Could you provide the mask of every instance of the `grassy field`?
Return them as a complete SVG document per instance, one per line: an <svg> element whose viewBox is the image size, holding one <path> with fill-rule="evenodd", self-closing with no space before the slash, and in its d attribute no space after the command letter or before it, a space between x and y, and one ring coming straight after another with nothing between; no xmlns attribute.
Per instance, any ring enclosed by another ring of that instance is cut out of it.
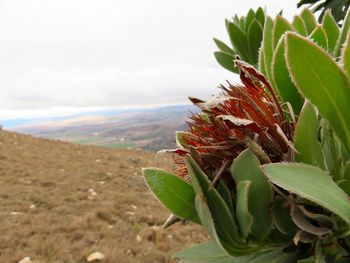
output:
<svg viewBox="0 0 350 263"><path fill-rule="evenodd" d="M33 263L73 263L86 262L86 258L91 252L99 251L106 255L104 263L153 263L170 262L169 255L175 251L188 246L193 242L204 240L206 236L199 227L191 224L177 225L165 231L158 227L166 218L168 213L154 197L145 185L140 168L150 166L168 168L172 167L168 157L139 150L115 149L67 143L43 139L0 131L0 258L0 262L14 263L25 257L30 257Z"/></svg>

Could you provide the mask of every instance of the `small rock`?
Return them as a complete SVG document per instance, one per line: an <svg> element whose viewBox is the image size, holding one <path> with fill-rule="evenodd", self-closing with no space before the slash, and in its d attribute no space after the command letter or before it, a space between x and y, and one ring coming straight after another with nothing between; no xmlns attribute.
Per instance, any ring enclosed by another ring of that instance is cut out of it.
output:
<svg viewBox="0 0 350 263"><path fill-rule="evenodd" d="M88 256L87 259L88 262L93 262L102 261L105 257L105 255L103 253L99 252L94 252Z"/></svg>
<svg viewBox="0 0 350 263"><path fill-rule="evenodd" d="M30 209L35 209L36 207L36 205L35 204L31 204L30 207Z"/></svg>
<svg viewBox="0 0 350 263"><path fill-rule="evenodd" d="M130 211L126 211L125 214L132 216L136 215L135 214L135 212Z"/></svg>
<svg viewBox="0 0 350 263"><path fill-rule="evenodd" d="M32 263L31 258L29 257L25 257L19 261L17 262L20 263Z"/></svg>
<svg viewBox="0 0 350 263"><path fill-rule="evenodd" d="M90 188L91 189L88 189L89 194L92 196L97 196L97 194L94 189Z"/></svg>
<svg viewBox="0 0 350 263"><path fill-rule="evenodd" d="M137 206L133 205L130 206L135 210L137 209Z"/></svg>
<svg viewBox="0 0 350 263"><path fill-rule="evenodd" d="M9 215L18 215L22 213L20 212L18 212L14 211L9 213L11 214Z"/></svg>
<svg viewBox="0 0 350 263"><path fill-rule="evenodd" d="M102 161L100 159L96 159L95 162L96 163L100 163Z"/></svg>
<svg viewBox="0 0 350 263"><path fill-rule="evenodd" d="M141 236L139 234L138 236L137 234L136 239L137 242L141 242L142 240Z"/></svg>

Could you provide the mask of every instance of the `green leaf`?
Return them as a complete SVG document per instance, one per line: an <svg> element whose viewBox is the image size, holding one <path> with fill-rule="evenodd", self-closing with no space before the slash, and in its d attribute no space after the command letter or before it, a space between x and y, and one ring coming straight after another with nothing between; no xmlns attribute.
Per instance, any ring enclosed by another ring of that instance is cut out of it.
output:
<svg viewBox="0 0 350 263"><path fill-rule="evenodd" d="M279 40L284 33L288 31L294 31L293 27L292 26L285 18L281 16L277 16L274 22L273 33L273 41L274 47L276 47L278 43Z"/></svg>
<svg viewBox="0 0 350 263"><path fill-rule="evenodd" d="M317 22L312 12L308 9L304 9L301 13L301 15L300 15L304 22L308 33L309 35L313 31L317 24Z"/></svg>
<svg viewBox="0 0 350 263"><path fill-rule="evenodd" d="M297 259L298 258L296 253L294 252L290 253L284 252L282 248L278 248L273 250L272 250L261 253L251 259L248 263L295 263Z"/></svg>
<svg viewBox="0 0 350 263"><path fill-rule="evenodd" d="M350 180L340 180L338 183L338 185L346 194L350 196Z"/></svg>
<svg viewBox="0 0 350 263"><path fill-rule="evenodd" d="M327 172L313 166L300 163L276 163L272 164L267 164L262 166L264 172L271 182L284 189L301 197L309 200L327 209L342 218L346 223L350 224L350 203L347 195L332 179Z"/></svg>
<svg viewBox="0 0 350 263"><path fill-rule="evenodd" d="M322 248L322 244L321 244L320 240L319 240L316 245L315 254L315 263L327 263L326 256L326 255L323 250Z"/></svg>
<svg viewBox="0 0 350 263"><path fill-rule="evenodd" d="M280 232L284 234L288 234L295 231L296 230L296 226L292 220L290 214L290 205L289 207L284 204L287 202L284 198L280 196L276 196L274 200L272 209L273 217L274 224Z"/></svg>
<svg viewBox="0 0 350 263"><path fill-rule="evenodd" d="M263 26L265 21L265 13L262 7L259 7L256 12L255 14L255 18L259 21L260 25Z"/></svg>
<svg viewBox="0 0 350 263"><path fill-rule="evenodd" d="M238 261L234 258L230 256L219 247L214 241L208 241L203 243L199 244L176 253L172 256L175 260L179 260L180 263L223 263L244 263L247 261Z"/></svg>
<svg viewBox="0 0 350 263"><path fill-rule="evenodd" d="M250 62L249 57L248 39L244 32L237 26L233 23L229 22L227 24L227 29L231 42L231 43L235 50L241 57L241 59L246 60L244 61Z"/></svg>
<svg viewBox="0 0 350 263"><path fill-rule="evenodd" d="M177 147L184 148L188 149L188 146L185 140L184 141L184 136L188 134L188 132L180 131L176 131L176 136L175 134L176 139L176 143Z"/></svg>
<svg viewBox="0 0 350 263"><path fill-rule="evenodd" d="M272 224L272 220L271 216L269 212L269 207L272 200L272 191L271 187L269 183L266 179L259 166L260 164L257 158L249 148L240 154L234 161L231 168L231 173L233 177L237 184L242 181L250 181L252 182L248 196L248 207L249 211L253 217L254 221L251 234L258 240L264 240L268 235L271 229Z"/></svg>
<svg viewBox="0 0 350 263"><path fill-rule="evenodd" d="M342 178L341 165L341 154L342 153L338 152L338 148L337 146L339 140L334 133L328 122L324 119L320 119L320 133L321 145L324 157L325 157L325 163L327 167L327 169L336 181Z"/></svg>
<svg viewBox="0 0 350 263"><path fill-rule="evenodd" d="M296 263L315 263L315 258L313 257L308 257L308 258L296 261L298 262Z"/></svg>
<svg viewBox="0 0 350 263"><path fill-rule="evenodd" d="M273 49L273 35L272 37L274 23L271 17L267 16L265 20L264 30L263 35L263 45L265 68L267 74L266 76L271 82L272 78L272 69Z"/></svg>
<svg viewBox="0 0 350 263"><path fill-rule="evenodd" d="M191 185L182 179L170 173L163 170L151 168L147 168L142 171L146 181L146 182L149 187L162 204L170 210L174 214L180 217L194 222L199 224L199 219L196 212L195 207L194 201L195 197L195 193Z"/></svg>
<svg viewBox="0 0 350 263"><path fill-rule="evenodd" d="M241 17L239 20L239 25L236 26L239 26L240 29L243 33L245 30L246 18L245 17Z"/></svg>
<svg viewBox="0 0 350 263"><path fill-rule="evenodd" d="M300 16L296 15L293 20L292 24L293 28L297 31L296 32L304 36L307 36L307 31L306 26L303 20Z"/></svg>
<svg viewBox="0 0 350 263"><path fill-rule="evenodd" d="M344 20L337 43L334 53L335 58L336 57L338 57L341 55L341 51L342 47L345 42L350 30L350 8L349 8L345 17Z"/></svg>
<svg viewBox="0 0 350 263"><path fill-rule="evenodd" d="M252 245L244 244L238 232L237 226L232 216L231 212L222 198L215 188L210 188L211 184L209 180L191 156L186 159L187 170L192 182L193 187L198 197L196 197L196 208L202 223L211 235L213 239L217 239L228 254L233 255L241 255L258 249L258 245ZM206 210L205 206L208 206L210 215L211 215L213 223L215 227L215 232L211 226L210 219ZM215 237L215 233L217 233L217 238Z"/></svg>
<svg viewBox="0 0 350 263"><path fill-rule="evenodd" d="M325 169L324 158L321 146L317 138L318 132L318 118L317 113L313 106L308 102L306 102L300 114L296 127L294 137L294 146L297 151L295 155L295 161L300 162L317 166L322 169Z"/></svg>
<svg viewBox="0 0 350 263"><path fill-rule="evenodd" d="M240 19L236 13L233 18L232 19L232 20L234 24L239 25L240 23ZM226 24L228 22L226 19Z"/></svg>
<svg viewBox="0 0 350 263"><path fill-rule="evenodd" d="M350 98L350 84L346 75L343 71L327 53L309 40L294 33L287 33L286 40L286 50L287 62L293 81L301 93L313 104L317 107L322 117L328 120L334 130L344 144L348 152L350 152L350 111L348 110Z"/></svg>
<svg viewBox="0 0 350 263"><path fill-rule="evenodd" d="M328 48L331 53L333 53L336 46L339 35L339 28L330 11L328 9L323 17L322 24L322 26L325 31L327 35L328 43Z"/></svg>
<svg viewBox="0 0 350 263"><path fill-rule="evenodd" d="M220 248L227 254L228 254L226 250L221 242L214 224L214 220L209 208L208 203L207 205L206 199L202 192L198 192L198 193L195 198L195 206L202 225L206 230L211 237Z"/></svg>
<svg viewBox="0 0 350 263"><path fill-rule="evenodd" d="M284 102L289 102L292 106L294 112L298 115L304 103L304 99L299 92L293 83L290 77L286 62L285 53L285 42L283 36L280 40L275 50L273 61L272 70L275 87L278 91L282 98Z"/></svg>
<svg viewBox="0 0 350 263"><path fill-rule="evenodd" d="M233 201L231 193L229 189L224 182L221 181L220 180L217 188L217 192L218 191L220 195L223 199L231 212L232 216L235 216L234 209Z"/></svg>
<svg viewBox="0 0 350 263"><path fill-rule="evenodd" d="M220 51L230 54L234 56L235 54L235 53L232 48L231 48L223 42L218 39L214 38L213 39L215 43L219 49Z"/></svg>
<svg viewBox="0 0 350 263"><path fill-rule="evenodd" d="M255 18L255 12L251 9L249 9L246 19L245 24L245 31L247 34L249 29L251 25L251 24Z"/></svg>
<svg viewBox="0 0 350 263"><path fill-rule="evenodd" d="M349 33L346 42L344 45L342 52L342 61L344 69L347 74L348 78L350 78L350 31Z"/></svg>
<svg viewBox="0 0 350 263"><path fill-rule="evenodd" d="M343 169L342 178L346 180L349 180L350 182L350 161L348 161L344 164Z"/></svg>
<svg viewBox="0 0 350 263"><path fill-rule="evenodd" d="M236 210L236 216L239 227L242 234L244 238L247 238L250 233L252 229L253 221L254 221L253 217L249 211L248 206L248 202L250 186L251 186L251 181L240 181L237 186Z"/></svg>
<svg viewBox="0 0 350 263"><path fill-rule="evenodd" d="M264 51L263 48L260 48L259 53L259 60L258 65L259 63L259 69L261 73L265 76L267 76L267 73L265 67L264 55Z"/></svg>
<svg viewBox="0 0 350 263"><path fill-rule="evenodd" d="M249 42L248 40L249 46L250 56L252 59L251 63L256 64L258 61L258 55L259 49L261 45L262 38L262 34L263 30L259 22L255 19L251 22L251 24L248 30L248 36Z"/></svg>
<svg viewBox="0 0 350 263"><path fill-rule="evenodd" d="M296 254L292 253L286 253L282 251L282 248L271 248L263 249L253 254L245 256L238 257L234 257L228 256L221 248L214 243L216 242L208 241L176 253L172 256L175 260L179 260L180 263L268 263L296 263Z"/></svg>
<svg viewBox="0 0 350 263"><path fill-rule="evenodd" d="M221 66L230 71L234 73L238 73L239 72L237 68L234 66L234 62L232 61L236 58L234 56L228 53L223 52L219 51L215 52L214 51L214 55L217 61Z"/></svg>
<svg viewBox="0 0 350 263"><path fill-rule="evenodd" d="M324 29L320 26L316 26L316 27L312 33L310 34L310 38L321 47L326 50L328 49L328 41L326 33Z"/></svg>

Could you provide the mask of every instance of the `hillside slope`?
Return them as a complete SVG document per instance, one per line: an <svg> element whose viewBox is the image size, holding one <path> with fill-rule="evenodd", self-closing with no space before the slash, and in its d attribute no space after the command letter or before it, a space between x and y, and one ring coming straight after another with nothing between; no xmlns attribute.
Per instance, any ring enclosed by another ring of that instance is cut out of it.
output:
<svg viewBox="0 0 350 263"><path fill-rule="evenodd" d="M170 162L167 157L137 150L120 150L91 146L76 145L63 142L36 138L0 130L0 262L17 262L24 257L31 257L33 262L86 262L86 256L95 251L100 251L106 255L104 262L168 262L169 254L181 248L189 246L191 242L203 240L205 236L199 227L190 224L174 226L164 231L153 226L162 224L167 215L167 211L159 203L148 190L141 175L141 167L151 166L169 168Z"/></svg>

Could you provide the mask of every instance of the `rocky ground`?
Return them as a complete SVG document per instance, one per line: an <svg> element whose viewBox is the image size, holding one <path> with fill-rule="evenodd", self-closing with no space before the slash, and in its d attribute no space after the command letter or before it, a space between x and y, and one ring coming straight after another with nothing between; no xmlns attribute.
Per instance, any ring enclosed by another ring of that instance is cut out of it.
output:
<svg viewBox="0 0 350 263"><path fill-rule="evenodd" d="M94 252L100 252L104 258L101 262L111 263L120 262L142 262L146 263L171 262L169 254L207 238L200 227L190 224L180 224L164 230L159 227L166 218L168 213L148 190L141 174L141 168L150 166L166 168L170 168L171 163L168 157L139 150L121 150L90 146L77 145L56 141L36 138L0 130L0 262L17 262L28 256L33 263L87 262L87 258Z"/></svg>

